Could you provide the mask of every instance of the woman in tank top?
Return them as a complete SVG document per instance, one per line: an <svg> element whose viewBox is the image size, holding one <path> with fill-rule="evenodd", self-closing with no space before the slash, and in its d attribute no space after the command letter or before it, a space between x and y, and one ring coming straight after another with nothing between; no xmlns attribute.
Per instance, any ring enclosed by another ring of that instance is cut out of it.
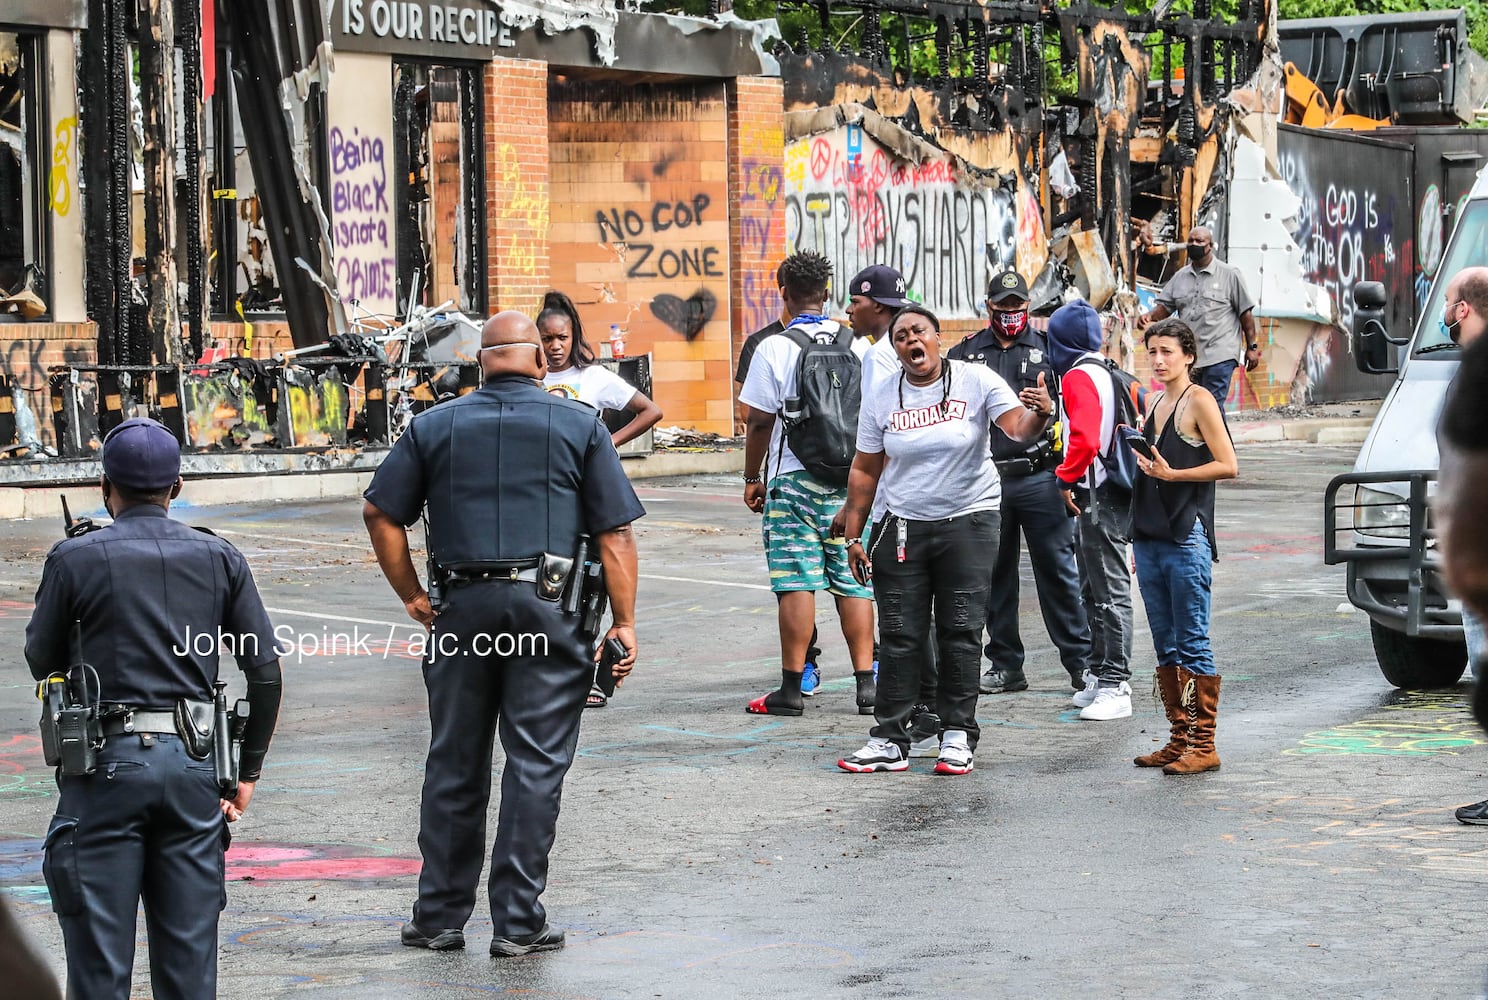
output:
<svg viewBox="0 0 1488 1000"><path fill-rule="evenodd" d="M1220 767L1214 741L1220 684L1209 640L1212 564L1217 557L1214 523L1215 481L1236 477L1239 467L1222 412L1213 396L1191 381L1198 350L1192 330L1179 319L1167 319L1148 326L1144 338L1155 378L1163 383L1163 391L1150 405L1144 436L1148 448L1136 447L1141 476L1134 488L1132 514L1132 546L1137 577L1157 655L1156 681L1171 728L1170 742L1161 749L1134 759L1140 767L1162 766L1165 774L1197 773Z"/></svg>

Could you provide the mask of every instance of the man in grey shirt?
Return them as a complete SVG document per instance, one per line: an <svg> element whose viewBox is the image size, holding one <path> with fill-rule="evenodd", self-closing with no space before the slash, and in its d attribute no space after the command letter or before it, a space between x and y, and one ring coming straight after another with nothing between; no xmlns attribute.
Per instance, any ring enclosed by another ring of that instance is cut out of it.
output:
<svg viewBox="0 0 1488 1000"><path fill-rule="evenodd" d="M1152 311L1139 318L1140 328L1175 314L1194 330L1199 352L1192 380L1212 393L1223 410L1234 371L1243 357L1247 372L1257 368L1261 355L1253 313L1254 304L1239 269L1214 256L1212 232L1206 227L1195 226L1189 233L1187 246L1188 262L1162 290Z"/></svg>

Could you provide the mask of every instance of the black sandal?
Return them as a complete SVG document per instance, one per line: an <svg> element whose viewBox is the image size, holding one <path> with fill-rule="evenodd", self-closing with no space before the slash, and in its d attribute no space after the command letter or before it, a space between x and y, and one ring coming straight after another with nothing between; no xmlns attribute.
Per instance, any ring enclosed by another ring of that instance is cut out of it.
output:
<svg viewBox="0 0 1488 1000"><path fill-rule="evenodd" d="M609 699L596 683L592 686L585 703L585 708L599 708L606 707Z"/></svg>

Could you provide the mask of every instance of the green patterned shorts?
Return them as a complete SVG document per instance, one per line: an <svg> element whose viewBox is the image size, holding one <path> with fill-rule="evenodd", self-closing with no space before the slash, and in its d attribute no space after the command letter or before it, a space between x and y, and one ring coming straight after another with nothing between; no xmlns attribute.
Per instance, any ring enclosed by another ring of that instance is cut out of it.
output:
<svg viewBox="0 0 1488 1000"><path fill-rule="evenodd" d="M872 600L874 591L857 583L850 572L844 540L829 538L830 524L846 500L846 490L825 486L802 470L774 477L768 485L762 528L772 591L777 593L827 590L834 595Z"/></svg>

